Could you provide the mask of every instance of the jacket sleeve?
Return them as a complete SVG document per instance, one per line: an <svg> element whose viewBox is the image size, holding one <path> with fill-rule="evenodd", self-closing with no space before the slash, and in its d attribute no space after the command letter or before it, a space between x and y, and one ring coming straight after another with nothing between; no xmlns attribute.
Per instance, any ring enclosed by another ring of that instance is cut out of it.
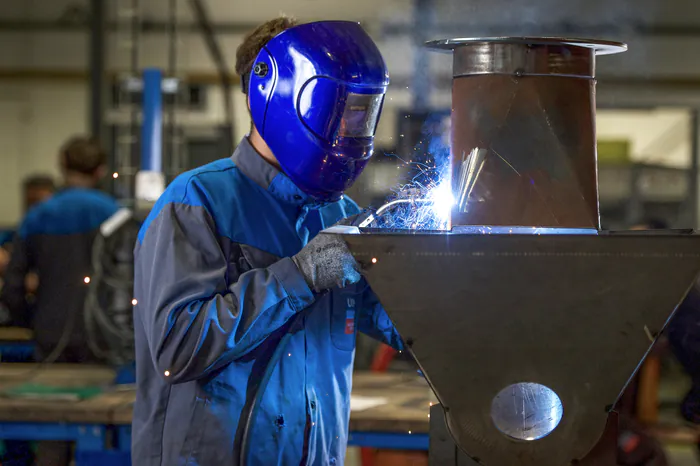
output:
<svg viewBox="0 0 700 466"><path fill-rule="evenodd" d="M135 311L143 323L154 364L169 382L176 383L198 379L240 358L255 348L273 332L281 327L295 314L314 302L314 295L291 259L284 258L266 268L251 269L241 273L240 265L231 260L231 249L238 245L218 239L214 220L205 207L170 202L164 206L153 220L146 223L135 252L135 296L137 303Z"/></svg>
<svg viewBox="0 0 700 466"><path fill-rule="evenodd" d="M9 263L4 277L4 281L0 298L0 305L6 308L10 315L12 325L27 326L32 317L27 315L28 309L26 298L25 282L25 278L30 269L30 259L26 239L18 236L14 240Z"/></svg>
<svg viewBox="0 0 700 466"><path fill-rule="evenodd" d="M363 307L359 314L358 325L358 330L377 340L390 346L398 351L404 350L404 344L397 330L376 296L368 285L364 290L362 299Z"/></svg>

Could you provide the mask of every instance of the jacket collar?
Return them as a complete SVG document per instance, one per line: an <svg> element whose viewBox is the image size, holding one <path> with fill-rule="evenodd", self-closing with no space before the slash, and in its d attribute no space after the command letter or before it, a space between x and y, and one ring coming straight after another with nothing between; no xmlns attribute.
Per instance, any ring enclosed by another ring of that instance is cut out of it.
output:
<svg viewBox="0 0 700 466"><path fill-rule="evenodd" d="M295 185L286 175L263 159L250 143L248 137L244 137L235 150L231 158L234 163L245 176L276 198L283 201L299 205L311 205L316 204L314 200Z"/></svg>

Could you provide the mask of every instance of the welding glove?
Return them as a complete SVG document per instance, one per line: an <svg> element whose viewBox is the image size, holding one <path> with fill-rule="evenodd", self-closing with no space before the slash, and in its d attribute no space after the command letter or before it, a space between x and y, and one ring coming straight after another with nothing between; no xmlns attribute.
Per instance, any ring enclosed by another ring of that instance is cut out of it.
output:
<svg viewBox="0 0 700 466"><path fill-rule="evenodd" d="M359 282L361 278L359 265L356 261L340 235L320 233L298 253L292 259L310 287L317 292L321 292L337 286L341 288ZM349 225L350 218L339 223Z"/></svg>

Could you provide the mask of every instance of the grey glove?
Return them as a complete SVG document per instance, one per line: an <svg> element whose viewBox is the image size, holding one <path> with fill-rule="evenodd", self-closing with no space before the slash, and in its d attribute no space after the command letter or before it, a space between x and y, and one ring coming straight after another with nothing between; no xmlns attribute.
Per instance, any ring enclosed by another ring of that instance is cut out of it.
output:
<svg viewBox="0 0 700 466"><path fill-rule="evenodd" d="M318 293L337 286L342 288L351 284L357 283L361 278L359 266L341 236L334 234L320 233L297 254L292 259L311 288Z"/></svg>

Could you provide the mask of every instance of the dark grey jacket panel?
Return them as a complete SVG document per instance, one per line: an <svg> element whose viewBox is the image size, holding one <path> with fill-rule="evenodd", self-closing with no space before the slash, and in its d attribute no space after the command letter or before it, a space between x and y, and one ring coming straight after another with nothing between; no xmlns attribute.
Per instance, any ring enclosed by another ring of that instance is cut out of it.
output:
<svg viewBox="0 0 700 466"><path fill-rule="evenodd" d="M142 244L137 245L136 253L138 257L135 274L135 293L138 298L135 317L140 319L147 334L150 352L157 369L170 384L198 379L221 368L253 349L297 312L313 302L315 297L291 259L285 258L267 267L244 271L236 265L241 263L242 253L238 245L218 239L213 221L204 207L172 203L164 207L150 226ZM147 307L150 312L138 312ZM288 289L294 290L295 294L288 294Z"/></svg>

